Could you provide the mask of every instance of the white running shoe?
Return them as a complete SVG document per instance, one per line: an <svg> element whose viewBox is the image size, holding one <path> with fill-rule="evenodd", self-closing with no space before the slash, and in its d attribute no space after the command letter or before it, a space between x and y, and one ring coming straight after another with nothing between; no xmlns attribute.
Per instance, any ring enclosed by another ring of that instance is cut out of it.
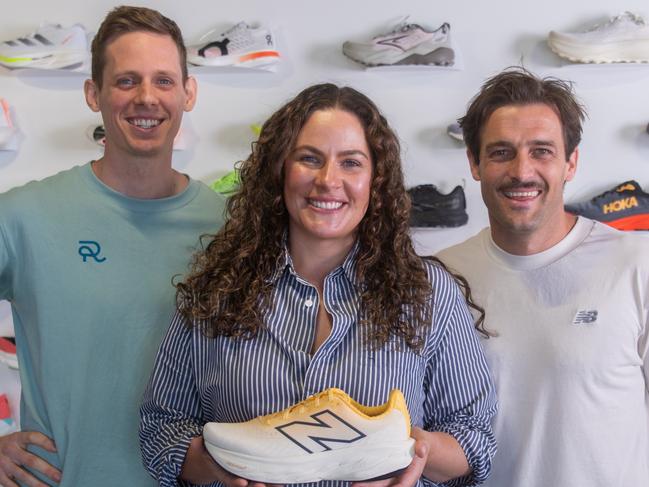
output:
<svg viewBox="0 0 649 487"><path fill-rule="evenodd" d="M343 53L352 60L367 66L402 65L428 65L451 66L455 63L455 54L451 44L450 33L450 25L445 23L435 30L429 30L417 24L404 23L399 24L391 33L379 35L367 42L360 42L346 41L343 45Z"/></svg>
<svg viewBox="0 0 649 487"><path fill-rule="evenodd" d="M12 122L10 107L8 103L4 98L0 98L0 150L16 150L16 138L17 132Z"/></svg>
<svg viewBox="0 0 649 487"><path fill-rule="evenodd" d="M254 481L283 484L338 480L356 481L388 476L408 466L414 455L414 441L410 436L410 419L404 397L399 390L393 390L386 404L372 407L360 405L341 390L332 388L322 392L278 413L260 417L244 423L206 423L203 432L205 447L218 464L235 475Z"/></svg>
<svg viewBox="0 0 649 487"><path fill-rule="evenodd" d="M28 36L10 40L0 43L0 65L12 68L60 69L76 67L84 63L88 57L88 46L87 33L84 27L78 24L65 28L60 25L47 24L42 26L34 33Z"/></svg>
<svg viewBox="0 0 649 487"><path fill-rule="evenodd" d="M576 33L566 33L551 31L548 37L548 46L558 55L574 62L585 63L645 62L649 62L649 27L645 22L643 18L630 12L626 12L612 18L605 23L596 25L584 32Z"/></svg>
<svg viewBox="0 0 649 487"><path fill-rule="evenodd" d="M192 64L202 66L230 66L253 67L267 67L277 64L280 58L280 54L275 47L274 37L270 30L261 26L255 27L243 22L239 22L224 33L218 33L213 30L204 35L196 45L188 46L188 61Z"/></svg>

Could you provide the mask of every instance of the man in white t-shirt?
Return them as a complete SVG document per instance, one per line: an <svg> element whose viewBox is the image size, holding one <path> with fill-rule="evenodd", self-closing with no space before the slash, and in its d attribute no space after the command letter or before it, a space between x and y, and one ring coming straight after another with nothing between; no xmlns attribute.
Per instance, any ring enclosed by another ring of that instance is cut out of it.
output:
<svg viewBox="0 0 649 487"><path fill-rule="evenodd" d="M575 176L584 110L574 97L570 83L551 78L541 79L522 69L509 69L488 80L470 105L462 123L472 175L481 185L482 196L488 209L490 226L465 242L440 252L439 256L450 268L466 276L476 301L486 310L486 328L495 334L483 342L499 393L500 409L494 427L499 446L488 487L649 487L649 239L640 235L621 232L594 221L564 212L563 186Z"/></svg>

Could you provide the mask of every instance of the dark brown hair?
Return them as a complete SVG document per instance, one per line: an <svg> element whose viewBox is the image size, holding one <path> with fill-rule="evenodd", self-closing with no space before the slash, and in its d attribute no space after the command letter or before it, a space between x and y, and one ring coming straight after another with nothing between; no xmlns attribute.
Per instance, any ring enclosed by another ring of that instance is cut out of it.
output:
<svg viewBox="0 0 649 487"><path fill-rule="evenodd" d="M561 122L567 160L581 141L582 129L582 123L586 115L585 109L576 99L571 82L549 77L541 79L522 67L511 67L487 80L482 86L480 91L471 101L465 116L459 120L467 147L476 162L479 163L482 130L487 121L494 111L504 106L512 105L545 104L555 110Z"/></svg>
<svg viewBox="0 0 649 487"><path fill-rule="evenodd" d="M100 26L92 42L91 49L92 56L91 71L91 78L99 90L102 86L103 74L106 61L105 54L107 45L116 38L127 33L145 31L170 36L178 49L183 79L183 83L188 79L186 49L180 29L174 21L164 16L155 10L143 7L119 6L110 11Z"/></svg>
<svg viewBox="0 0 649 487"><path fill-rule="evenodd" d="M431 299L432 292L423 259L415 254L409 234L410 201L405 190L400 157L400 145L396 136L376 106L368 97L349 87L339 87L333 84L319 84L307 88L273 114L265 123L248 159L240 163L240 189L228 200L226 224L213 238L206 248L195 256L191 273L185 281L177 285L177 306L190 323L201 323L205 334L242 338L253 337L263 325L264 310L271 307L273 285L269 280L283 254L285 237L288 227L288 214L283 199L284 162L295 145L300 131L312 114L319 110L341 109L356 116L363 126L373 162L373 172L368 209L358 227L358 253L356 273L361 304L361 326L368 326L370 340L374 346L381 346L393 335L402 337L410 348L419 349L423 343L423 329L430 325L432 316Z"/></svg>

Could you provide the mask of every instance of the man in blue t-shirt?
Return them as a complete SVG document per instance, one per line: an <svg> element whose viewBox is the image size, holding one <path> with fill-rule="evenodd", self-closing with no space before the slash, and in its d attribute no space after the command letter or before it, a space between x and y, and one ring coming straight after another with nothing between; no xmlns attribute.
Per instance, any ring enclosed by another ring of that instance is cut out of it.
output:
<svg viewBox="0 0 649 487"><path fill-rule="evenodd" d="M0 195L0 298L11 301L22 384L21 413L22 431L0 438L0 485L11 487L19 484L105 487L119 485L156 485L141 466L137 436L139 403L158 347L174 309L173 277L184 273L202 234L214 233L222 223L224 205L222 199L204 185L171 168L172 148L184 112L194 108L197 82L187 74L185 46L176 23L148 8L118 7L108 14L92 43L92 79L86 81L84 91L89 108L102 114L106 137L104 157Z"/></svg>

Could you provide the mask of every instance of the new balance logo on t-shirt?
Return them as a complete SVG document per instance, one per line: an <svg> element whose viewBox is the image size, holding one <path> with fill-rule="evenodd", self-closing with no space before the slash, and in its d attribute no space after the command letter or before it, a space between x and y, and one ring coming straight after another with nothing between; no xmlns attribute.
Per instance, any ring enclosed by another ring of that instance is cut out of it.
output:
<svg viewBox="0 0 649 487"><path fill-rule="evenodd" d="M590 325L596 323L598 315L598 310L578 310L572 322L573 325Z"/></svg>

